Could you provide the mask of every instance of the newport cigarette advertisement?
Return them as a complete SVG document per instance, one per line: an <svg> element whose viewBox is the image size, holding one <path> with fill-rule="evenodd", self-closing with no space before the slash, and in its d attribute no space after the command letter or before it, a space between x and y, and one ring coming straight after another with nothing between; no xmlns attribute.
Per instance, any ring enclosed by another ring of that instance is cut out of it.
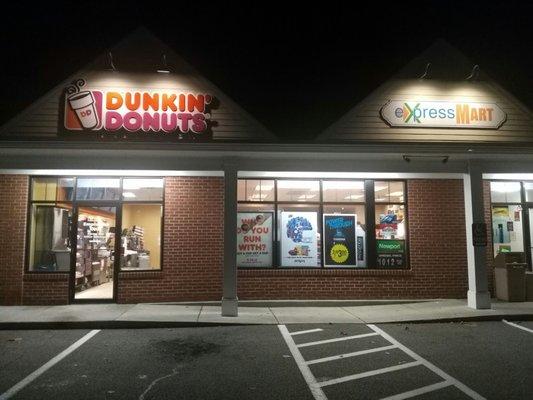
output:
<svg viewBox="0 0 533 400"><path fill-rule="evenodd" d="M299 212L285 211L281 213L281 262L282 266L291 267L318 267L317 250L317 212Z"/></svg>
<svg viewBox="0 0 533 400"><path fill-rule="evenodd" d="M237 213L237 267L272 267L272 227L273 213L265 212L258 213L246 212Z"/></svg>
<svg viewBox="0 0 533 400"><path fill-rule="evenodd" d="M356 236L357 216L354 214L324 214L323 219L323 236L324 258L324 266L332 266L357 267L357 249Z"/></svg>

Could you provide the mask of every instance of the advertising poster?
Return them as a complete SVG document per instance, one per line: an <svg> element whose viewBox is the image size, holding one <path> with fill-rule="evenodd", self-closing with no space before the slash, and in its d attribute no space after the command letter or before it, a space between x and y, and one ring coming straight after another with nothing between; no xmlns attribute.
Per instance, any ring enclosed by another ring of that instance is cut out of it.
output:
<svg viewBox="0 0 533 400"><path fill-rule="evenodd" d="M272 227L273 213L269 212L239 212L237 215L237 267L272 267L272 238L273 240Z"/></svg>
<svg viewBox="0 0 533 400"><path fill-rule="evenodd" d="M356 267L357 261L357 245L356 236L357 216L354 214L324 214L323 219L323 233L324 255L324 266L333 266Z"/></svg>
<svg viewBox="0 0 533 400"><path fill-rule="evenodd" d="M492 232L493 244L495 255L501 252L509 252L513 251L520 252L524 251L523 244L522 225L521 218L522 210L520 205L510 205L508 206L498 206L492 207Z"/></svg>
<svg viewBox="0 0 533 400"><path fill-rule="evenodd" d="M387 268L400 268L405 267L405 240L387 240L379 239L376 241L377 247L377 263L378 267Z"/></svg>
<svg viewBox="0 0 533 400"><path fill-rule="evenodd" d="M317 212L301 212L285 211L281 213L281 262L282 266L291 267L318 267L317 258Z"/></svg>

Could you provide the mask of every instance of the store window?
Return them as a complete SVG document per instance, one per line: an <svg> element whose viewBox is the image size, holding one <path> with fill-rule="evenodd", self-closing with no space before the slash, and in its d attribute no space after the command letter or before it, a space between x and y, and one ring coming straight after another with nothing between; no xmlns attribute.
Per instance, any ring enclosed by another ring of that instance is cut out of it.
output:
<svg viewBox="0 0 533 400"><path fill-rule="evenodd" d="M77 178L76 200L81 201L108 200L120 200L121 196L121 191L120 189L121 183L119 178Z"/></svg>
<svg viewBox="0 0 533 400"><path fill-rule="evenodd" d="M125 271L132 270L140 270L161 269L161 240L162 218L163 209L162 204L124 203L122 208L121 269Z"/></svg>
<svg viewBox="0 0 533 400"><path fill-rule="evenodd" d="M377 262L377 267L388 268L402 268L406 267L407 261L406 235L406 219L405 186L404 182L398 181L382 182L384 181L376 181L374 186L375 196L375 231Z"/></svg>
<svg viewBox="0 0 533 400"><path fill-rule="evenodd" d="M275 194L274 187L274 180L238 180L238 201L259 202L273 202Z"/></svg>
<svg viewBox="0 0 533 400"><path fill-rule="evenodd" d="M492 203L521 203L521 182L512 182L496 181L494 182L490 182L491 195L491 199Z"/></svg>
<svg viewBox="0 0 533 400"><path fill-rule="evenodd" d="M313 180L279 180L277 183L277 200L285 202L320 202L319 181Z"/></svg>
<svg viewBox="0 0 533 400"><path fill-rule="evenodd" d="M397 265L378 265L377 260L368 258L368 246L376 246L376 238L367 236L367 214L369 210L373 214L376 207L380 207L380 212L388 213L388 208L396 210L396 233L394 240L401 240L405 250L405 182L381 182L386 188L386 203L381 204L368 203L367 198L370 194L367 190L372 187L373 181L356 180L244 179L238 181L237 252L237 266L243 268L257 267L276 268L370 268L385 267L392 268L405 266L406 261ZM393 240L390 234L387 240Z"/></svg>
<svg viewBox="0 0 533 400"><path fill-rule="evenodd" d="M164 182L163 178L51 177L33 177L31 181L31 194L29 208L29 216L27 262L29 271L38 272L70 271L73 240L77 243L76 254L76 282L83 288L104 282L112 272L116 249L120 249L120 268L125 271L162 269L161 255L162 241ZM116 214L121 208L122 214L120 219L122 227L118 232ZM120 246L115 247L115 240L120 236ZM78 221L73 221L74 215L78 215ZM73 229L77 234L73 235Z"/></svg>
<svg viewBox="0 0 533 400"><path fill-rule="evenodd" d="M527 182L497 181L490 182L492 227L493 248L494 256L501 252L524 252L523 211L524 205L522 202L522 183L524 186L526 201L531 201L531 184Z"/></svg>
<svg viewBox="0 0 533 400"><path fill-rule="evenodd" d="M43 177L31 179L31 196L29 222L29 233L28 270L39 272L70 271L70 229L73 209L72 202L74 183L74 178Z"/></svg>

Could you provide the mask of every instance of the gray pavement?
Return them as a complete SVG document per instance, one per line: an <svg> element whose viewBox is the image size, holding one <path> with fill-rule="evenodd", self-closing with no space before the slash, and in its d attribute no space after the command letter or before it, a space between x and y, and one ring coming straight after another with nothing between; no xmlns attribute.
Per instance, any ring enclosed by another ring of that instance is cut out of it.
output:
<svg viewBox="0 0 533 400"><path fill-rule="evenodd" d="M491 310L474 310L467 307L465 300L441 300L404 302L373 302L369 304L362 302L324 302L310 301L308 306L302 301L294 302L294 307L289 300L282 303L247 302L239 306L239 317L221 317L220 306L215 304L173 304L169 303L151 304L79 304L60 306L0 306L0 328L8 329L50 327L90 328L135 327L191 326L230 324L268 324L321 323L379 323L472 320L533 319L533 302L515 303L493 302Z"/></svg>
<svg viewBox="0 0 533 400"><path fill-rule="evenodd" d="M101 330L78 348L30 382L10 398L31 400L52 398L101 399L254 399L314 399L308 383L299 369L298 361L276 325L244 325L148 329L121 329ZM427 388L428 393L412 394L418 399L530 399L533 392L533 332L523 330L501 322L364 324L360 323L292 324L286 326L316 382L323 385L324 400L355 398L362 399L381 399ZM0 396L56 355L90 332L86 330L35 330L23 331L7 330L0 333ZM447 382L427 365L431 365L451 377L452 381ZM533 323L518 321L516 325L532 328ZM469 395L460 389L461 384L471 391ZM384 334L376 333L374 326Z"/></svg>

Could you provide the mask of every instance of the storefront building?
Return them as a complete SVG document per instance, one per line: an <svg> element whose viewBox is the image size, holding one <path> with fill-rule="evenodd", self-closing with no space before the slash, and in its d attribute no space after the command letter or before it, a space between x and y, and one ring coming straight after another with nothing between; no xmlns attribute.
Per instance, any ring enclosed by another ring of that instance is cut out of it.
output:
<svg viewBox="0 0 533 400"><path fill-rule="evenodd" d="M493 259L501 251L524 252L530 266L533 235L533 113L444 42L436 43L315 139L300 144L281 141L148 32L138 31L81 71L66 80L0 129L0 232L3 242L0 252L0 304L66 304L76 302L112 301L117 303L222 300L223 315L236 315L238 299L392 299L467 298L471 308L489 308L493 285Z"/></svg>

